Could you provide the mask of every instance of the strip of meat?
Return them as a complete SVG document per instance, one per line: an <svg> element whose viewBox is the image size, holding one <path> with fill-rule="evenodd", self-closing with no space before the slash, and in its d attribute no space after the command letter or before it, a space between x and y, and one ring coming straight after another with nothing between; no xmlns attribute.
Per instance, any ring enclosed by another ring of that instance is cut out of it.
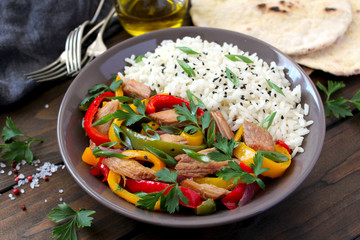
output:
<svg viewBox="0 0 360 240"><path fill-rule="evenodd" d="M177 165L175 166L175 170L178 171L178 174L183 176L190 177L205 177L206 175L213 174L217 171L223 168L228 166L228 161L222 161L218 162L211 160L210 162L204 163L206 162L201 162L190 157L186 154L180 154L175 157L175 160L178 161ZM205 154L211 151L214 151L214 149L206 149L199 152L200 153ZM233 159L237 162L238 160Z"/></svg>
<svg viewBox="0 0 360 240"><path fill-rule="evenodd" d="M270 133L263 128L253 123L247 122L249 121L244 120L243 126L244 132L243 132L245 144L256 151L275 151L275 145L272 137Z"/></svg>
<svg viewBox="0 0 360 240"><path fill-rule="evenodd" d="M141 100L144 99L149 98L151 94L151 90L150 87L142 83L138 82L134 80L129 80L125 82L123 82L123 92L125 96L130 96L128 97L136 98Z"/></svg>
<svg viewBox="0 0 360 240"><path fill-rule="evenodd" d="M138 161L129 159L122 159L114 157L110 157L112 158L107 158L103 160L103 164L104 164L109 167L112 171L116 173L127 177L136 180L155 180L155 176L156 172L155 171L140 164Z"/></svg>
<svg viewBox="0 0 360 240"><path fill-rule="evenodd" d="M167 142L170 142L182 144L186 144L190 143L186 140L186 138L181 136L165 133L166 134L161 134L160 136L160 140Z"/></svg>
<svg viewBox="0 0 360 240"><path fill-rule="evenodd" d="M230 193L231 192L225 189L221 188L220 188L210 184L200 184L193 181L189 179L186 179L179 184L182 186L191 189L200 194L201 197L206 200L207 199L217 199L221 198L226 195Z"/></svg>
<svg viewBox="0 0 360 240"><path fill-rule="evenodd" d="M181 116L175 112L175 109L167 109L169 110L160 111L155 113L149 114L149 117L156 122L161 125L165 125L176 126L180 123L179 122L177 119L178 116Z"/></svg>
<svg viewBox="0 0 360 240"><path fill-rule="evenodd" d="M99 109L95 117L95 121L96 121L105 116L109 114L113 113L119 108L119 104L120 104L118 100L111 100L110 102L106 103L103 107ZM95 126L96 129L100 132L106 135L107 135L112 122L113 121L110 121L106 123L101 125Z"/></svg>
<svg viewBox="0 0 360 240"><path fill-rule="evenodd" d="M220 111L210 111L211 115L215 121L216 125L216 126L218 130L222 135L230 140L232 138L234 138L234 134L229 125L228 124Z"/></svg>

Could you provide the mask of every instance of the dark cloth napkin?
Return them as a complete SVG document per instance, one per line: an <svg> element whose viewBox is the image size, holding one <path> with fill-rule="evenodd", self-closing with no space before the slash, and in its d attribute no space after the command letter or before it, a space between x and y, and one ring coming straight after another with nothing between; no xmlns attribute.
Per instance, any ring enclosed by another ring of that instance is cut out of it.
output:
<svg viewBox="0 0 360 240"><path fill-rule="evenodd" d="M91 19L97 8L100 0L7 0L0 2L0 112L10 106L15 104L33 91L41 85L31 80L26 79L23 74L37 70L56 60L64 50L67 36L71 31L85 21ZM107 15L113 3L113 0L106 0L98 18L99 21Z"/></svg>

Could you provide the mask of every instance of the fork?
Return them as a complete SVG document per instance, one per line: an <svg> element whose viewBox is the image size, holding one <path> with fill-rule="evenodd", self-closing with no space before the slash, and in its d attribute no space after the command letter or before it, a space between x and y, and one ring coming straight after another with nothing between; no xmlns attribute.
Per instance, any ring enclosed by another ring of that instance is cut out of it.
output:
<svg viewBox="0 0 360 240"><path fill-rule="evenodd" d="M103 36L104 32L108 24L112 18L115 12L115 8L113 7L110 11L105 20L104 19L104 23L98 33L94 42L90 45L89 46L86 51L81 62L82 67L83 66L85 65L101 54L107 50L107 48L105 44L104 45ZM81 67L79 67L77 72L80 71Z"/></svg>
<svg viewBox="0 0 360 240"><path fill-rule="evenodd" d="M54 79L63 77L67 75L67 73L63 71L66 70L66 56L67 54L66 49L55 61L46 66L45 67L33 72L24 74L25 77L29 79L30 78L36 81L39 80L43 80L49 78L49 80L53 80ZM77 29L85 23L94 24L94 23L98 17L101 10L103 6L105 0L100 0L99 4L96 11L94 15L90 21L87 21L80 25ZM74 31L73 31L68 35L67 40L70 36L74 38ZM93 32L101 25L98 24L95 29L89 30ZM81 39L81 36L80 38L81 42L85 41L85 38ZM91 36L88 33L87 37ZM77 49L79 48L77 44ZM80 34L80 32L77 33ZM77 30L78 31L81 29ZM76 35L79 36L81 35ZM81 49L81 44L80 47Z"/></svg>

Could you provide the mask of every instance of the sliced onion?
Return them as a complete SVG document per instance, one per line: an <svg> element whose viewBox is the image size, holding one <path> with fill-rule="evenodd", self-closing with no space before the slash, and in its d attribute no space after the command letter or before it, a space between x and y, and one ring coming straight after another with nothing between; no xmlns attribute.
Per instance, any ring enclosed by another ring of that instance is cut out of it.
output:
<svg viewBox="0 0 360 240"><path fill-rule="evenodd" d="M244 205L250 201L251 201L255 194L257 186L256 188L256 184L258 183L253 183L251 184L247 184L245 188L244 193L238 204L239 206L243 206Z"/></svg>

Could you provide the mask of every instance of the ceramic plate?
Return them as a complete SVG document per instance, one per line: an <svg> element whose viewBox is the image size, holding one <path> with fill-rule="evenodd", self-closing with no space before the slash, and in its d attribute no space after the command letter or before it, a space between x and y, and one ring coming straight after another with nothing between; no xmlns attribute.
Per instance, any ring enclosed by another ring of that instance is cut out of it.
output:
<svg viewBox="0 0 360 240"><path fill-rule="evenodd" d="M298 65L285 55L273 47L257 39L238 33L230 31L210 28L188 27L183 27L153 32L126 40L114 46L85 67L72 83L65 95L60 108L58 120L58 140L61 154L68 169L74 178L83 189L100 203L125 216L148 223L165 226L189 228L206 227L224 224L242 220L263 212L281 201L294 191L306 178L314 166L320 154L323 145L325 133L325 122L323 106L319 95L313 83ZM222 210L207 216L199 216L188 214L170 214L159 212L151 212L136 207L112 193L111 189L90 174L90 166L82 162L81 157L82 153L89 142L81 125L84 113L78 110L78 105L85 97L89 88L98 83L106 83L114 77L118 72L123 70L125 64L124 59L133 54L137 56L153 50L160 44L162 40L169 39L175 40L187 36L200 36L203 40L214 41L220 44L224 42L236 44L242 50L257 54L261 58L268 62L274 61L278 65L284 67L288 78L293 85L301 85L302 93L302 104L307 103L311 109L307 118L315 121L309 128L311 132L306 136L303 145L305 152L296 156L291 166L283 176L267 185L266 190L257 194L253 201L235 210Z"/></svg>

